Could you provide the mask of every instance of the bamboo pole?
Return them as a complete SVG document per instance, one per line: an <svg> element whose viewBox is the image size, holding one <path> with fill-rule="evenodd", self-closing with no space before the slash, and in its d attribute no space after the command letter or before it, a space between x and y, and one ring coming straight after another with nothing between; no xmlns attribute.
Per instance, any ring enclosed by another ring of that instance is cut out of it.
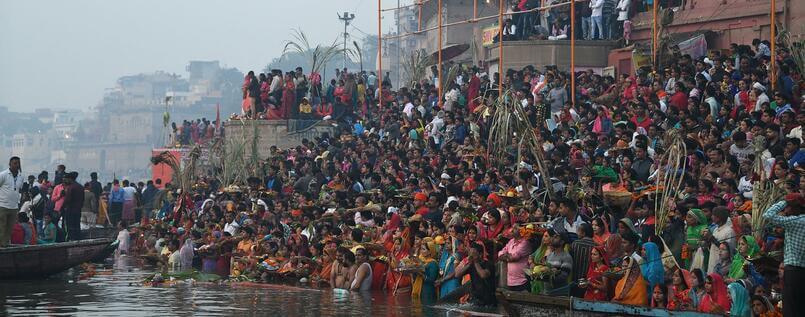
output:
<svg viewBox="0 0 805 317"><path fill-rule="evenodd" d="M654 66L655 71L658 69L659 65L657 58L657 20L658 0L653 0L652 13L653 17L652 28L652 55L653 59L652 59Z"/></svg>
<svg viewBox="0 0 805 317"><path fill-rule="evenodd" d="M776 71L776 11L776 0L771 0L770 16L771 32L770 44L771 58L770 64L771 86L772 91L774 91L776 87L776 82L777 78Z"/></svg>
<svg viewBox="0 0 805 317"><path fill-rule="evenodd" d="M571 92L570 90L571 98L571 104L575 106L575 80L576 82L575 73L575 12L575 1L571 1L570 4L571 31L571 54L570 58L571 62L570 68L571 82Z"/></svg>
<svg viewBox="0 0 805 317"><path fill-rule="evenodd" d="M503 49L503 22L504 2L503 0L499 0L499 12L498 16L499 30L499 45L498 50L499 50L498 73L498 98L503 98L503 66L504 62Z"/></svg>
<svg viewBox="0 0 805 317"><path fill-rule="evenodd" d="M477 19L477 5L478 0L474 0L473 3L473 20Z"/></svg>
<svg viewBox="0 0 805 317"><path fill-rule="evenodd" d="M378 0L378 23L377 27L378 31L378 75L378 85L379 89L378 96L379 105L382 109L383 101L383 90L382 85L383 79L382 56L382 32L381 27L382 23L381 10L381 1L383 0Z"/></svg>
<svg viewBox="0 0 805 317"><path fill-rule="evenodd" d="M437 44L438 52L438 60L437 71L438 73L437 77L438 81L438 98L437 105L441 105L442 101L443 91L443 82L442 74L443 76L442 67L442 45L443 47L442 38L443 31L442 18L442 0L438 0L437 21L438 19L438 46Z"/></svg>

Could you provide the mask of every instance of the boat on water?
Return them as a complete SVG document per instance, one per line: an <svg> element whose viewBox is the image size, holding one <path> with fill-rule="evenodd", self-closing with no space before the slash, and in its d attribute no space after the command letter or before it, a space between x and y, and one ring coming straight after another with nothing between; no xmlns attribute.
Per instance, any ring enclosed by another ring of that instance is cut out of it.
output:
<svg viewBox="0 0 805 317"><path fill-rule="evenodd" d="M664 309L620 304L612 302L592 301L574 297L537 295L523 292L513 292L500 289L496 294L500 305L504 308L508 315L513 317L548 316L579 316L584 317L617 316L629 315L634 316L649 316L664 317L668 316L679 317L710 316L714 317L722 315L709 314L693 311L671 311Z"/></svg>
<svg viewBox="0 0 805 317"><path fill-rule="evenodd" d="M115 240L110 238L100 238L41 245L23 245L0 248L0 280L38 278L43 278L61 272L85 262L89 262L108 251L113 244Z"/></svg>

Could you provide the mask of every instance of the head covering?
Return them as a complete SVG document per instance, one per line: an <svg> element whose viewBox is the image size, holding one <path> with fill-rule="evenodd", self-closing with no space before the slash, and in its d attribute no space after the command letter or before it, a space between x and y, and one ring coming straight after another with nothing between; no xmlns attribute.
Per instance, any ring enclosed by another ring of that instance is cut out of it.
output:
<svg viewBox="0 0 805 317"><path fill-rule="evenodd" d="M440 178L442 179L449 180L451 179L451 176L450 175L446 173L442 173Z"/></svg>
<svg viewBox="0 0 805 317"><path fill-rule="evenodd" d="M487 201L491 200L494 204L495 207L500 207L501 203L502 205L502 200L497 194L493 193L492 193L487 196Z"/></svg>
<svg viewBox="0 0 805 317"><path fill-rule="evenodd" d="M715 273L711 273L707 276L712 280L712 294L709 293L705 294L701 300L699 307L700 312L710 313L713 312L717 304L723 311L730 311L730 300L726 286L721 275Z"/></svg>
<svg viewBox="0 0 805 317"><path fill-rule="evenodd" d="M753 89L757 89L763 92L767 91L766 90L766 87L758 82L755 82L752 86Z"/></svg>
<svg viewBox="0 0 805 317"><path fill-rule="evenodd" d="M426 194L419 192L421 193L416 193L414 197L414 200L422 201L426 201L428 200L428 196Z"/></svg>
<svg viewBox="0 0 805 317"><path fill-rule="evenodd" d="M654 285L662 284L664 279L664 269L658 246L652 242L648 242L643 245L646 255L644 263L641 266L641 270L645 279L649 284L649 289L653 289Z"/></svg>
<svg viewBox="0 0 805 317"><path fill-rule="evenodd" d="M702 210L697 208L689 209L689 213L692 213L699 225L706 224L707 224L707 220Z"/></svg>
<svg viewBox="0 0 805 317"><path fill-rule="evenodd" d="M728 288L729 294L731 298L731 303L730 316L746 317L750 317L752 316L749 303L749 295L747 290L744 286L736 282L734 282L730 284L729 283Z"/></svg>
<svg viewBox="0 0 805 317"><path fill-rule="evenodd" d="M604 264L605 265L609 265L609 258L607 253L605 247L601 245L598 245L593 247L594 250L597 250L601 257ZM588 265L587 276L586 274L587 277L594 276L594 270L596 269L592 262L591 256L590 258L590 265ZM592 248L591 251L589 252L592 252Z"/></svg>
<svg viewBox="0 0 805 317"><path fill-rule="evenodd" d="M631 219L625 217L618 220L622 223L627 226L628 229L639 237L639 235Z"/></svg>
<svg viewBox="0 0 805 317"><path fill-rule="evenodd" d="M737 250L733 256L733 260L729 272L728 277L735 279L739 279L744 277L745 273L743 269L744 265L748 262L747 258L751 258L759 253L760 248L754 237L750 235L745 235L741 237L747 244L749 248L747 252L746 258L742 255Z"/></svg>

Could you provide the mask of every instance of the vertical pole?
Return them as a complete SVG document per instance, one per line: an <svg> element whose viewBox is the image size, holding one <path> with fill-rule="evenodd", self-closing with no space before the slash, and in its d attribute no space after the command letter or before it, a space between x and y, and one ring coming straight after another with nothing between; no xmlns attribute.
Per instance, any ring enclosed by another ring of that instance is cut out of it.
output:
<svg viewBox="0 0 805 317"><path fill-rule="evenodd" d="M571 47L570 65L571 85L571 89L570 93L571 95L571 104L575 107L575 80L576 82L575 73L575 30L575 4L576 0L570 0L570 13L571 23L570 21L571 28L570 32L571 36L571 39L570 43ZM659 1L655 0L653 1Z"/></svg>
<svg viewBox="0 0 805 317"><path fill-rule="evenodd" d="M383 94L382 86L383 78L382 55L382 33L381 28L382 22L381 24L382 19L381 14L381 1L383 0L378 0L377 28L378 32L378 57L377 55L378 61L378 85L379 89L378 96L379 105L382 109L383 103L383 99L382 92Z"/></svg>
<svg viewBox="0 0 805 317"><path fill-rule="evenodd" d="M418 32L421 32L422 18L422 0L419 0L418 7Z"/></svg>
<svg viewBox="0 0 805 317"><path fill-rule="evenodd" d="M770 17L771 30L770 39L770 49L771 53L770 70L771 80L770 80L772 92L776 87L777 76L776 71L776 11L776 0L771 0Z"/></svg>
<svg viewBox="0 0 805 317"><path fill-rule="evenodd" d="M347 32L348 20L345 19L344 23L343 44L343 68L346 68L347 54Z"/></svg>
<svg viewBox="0 0 805 317"><path fill-rule="evenodd" d="M395 10L396 19L397 35L397 46L395 62L396 67L398 70L396 73L396 85L400 86L401 79L400 77L401 73L398 69L402 69L401 64L401 38L400 33L401 35L400 18L400 0L397 0L397 10Z"/></svg>
<svg viewBox="0 0 805 317"><path fill-rule="evenodd" d="M503 0L499 0L499 14L498 18L499 28L499 43L498 51L499 49L498 74L498 96L502 101L503 91L503 66L504 62L503 49L503 22L504 2Z"/></svg>
<svg viewBox="0 0 805 317"><path fill-rule="evenodd" d="M441 104L442 102L443 85L444 81L442 77L442 40L443 26L442 17L442 0L438 0L437 20L438 24L438 43L437 47L438 51L438 61L437 68L438 76L437 74L438 84L438 99L437 104Z"/></svg>
<svg viewBox="0 0 805 317"><path fill-rule="evenodd" d="M478 0L474 0L473 3L473 21L475 21L476 20L478 16L477 15L477 4Z"/></svg>
<svg viewBox="0 0 805 317"><path fill-rule="evenodd" d="M653 19L652 32L652 61L654 66L655 72L659 66L657 58L657 20L658 0L654 0L652 10Z"/></svg>

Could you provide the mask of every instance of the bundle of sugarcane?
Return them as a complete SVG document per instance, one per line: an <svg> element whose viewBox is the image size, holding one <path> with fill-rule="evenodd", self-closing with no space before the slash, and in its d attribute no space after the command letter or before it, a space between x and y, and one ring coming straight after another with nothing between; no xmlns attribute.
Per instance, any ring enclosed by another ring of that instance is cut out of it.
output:
<svg viewBox="0 0 805 317"><path fill-rule="evenodd" d="M664 142L666 146L666 151L660 158L656 178L656 187L659 192L655 199L655 222L656 220L655 232L658 236L661 234L668 220L667 217L670 202L676 194L684 181L685 159L687 155L687 151L683 136L683 132L678 129L671 129L666 134Z"/></svg>
<svg viewBox="0 0 805 317"><path fill-rule="evenodd" d="M172 170L172 174L177 176L175 180L172 180L173 185L182 186L182 179L178 176L182 174L181 168L181 164L171 152L167 151L163 151L155 156L152 156L150 160L151 164L155 166L159 164L164 164L168 166Z"/></svg>
<svg viewBox="0 0 805 317"><path fill-rule="evenodd" d="M751 222L754 237L760 241L764 234L765 219L761 216L771 205L782 199L785 194L784 188L770 179L765 171L764 160L764 153L766 150L766 139L762 136L758 135L753 138L752 146L755 154L755 158L753 168L754 179L753 186L752 207Z"/></svg>
<svg viewBox="0 0 805 317"><path fill-rule="evenodd" d="M523 156L529 152L533 155L539 172L546 185L548 196L553 200L554 194L551 185L549 172L545 165L542 146L537 137L538 130L530 122L521 102L511 90L506 90L494 103L494 112L492 116L492 122L490 126L488 142L488 151L490 162L502 168L504 160L512 148L516 147L518 161L522 161Z"/></svg>

